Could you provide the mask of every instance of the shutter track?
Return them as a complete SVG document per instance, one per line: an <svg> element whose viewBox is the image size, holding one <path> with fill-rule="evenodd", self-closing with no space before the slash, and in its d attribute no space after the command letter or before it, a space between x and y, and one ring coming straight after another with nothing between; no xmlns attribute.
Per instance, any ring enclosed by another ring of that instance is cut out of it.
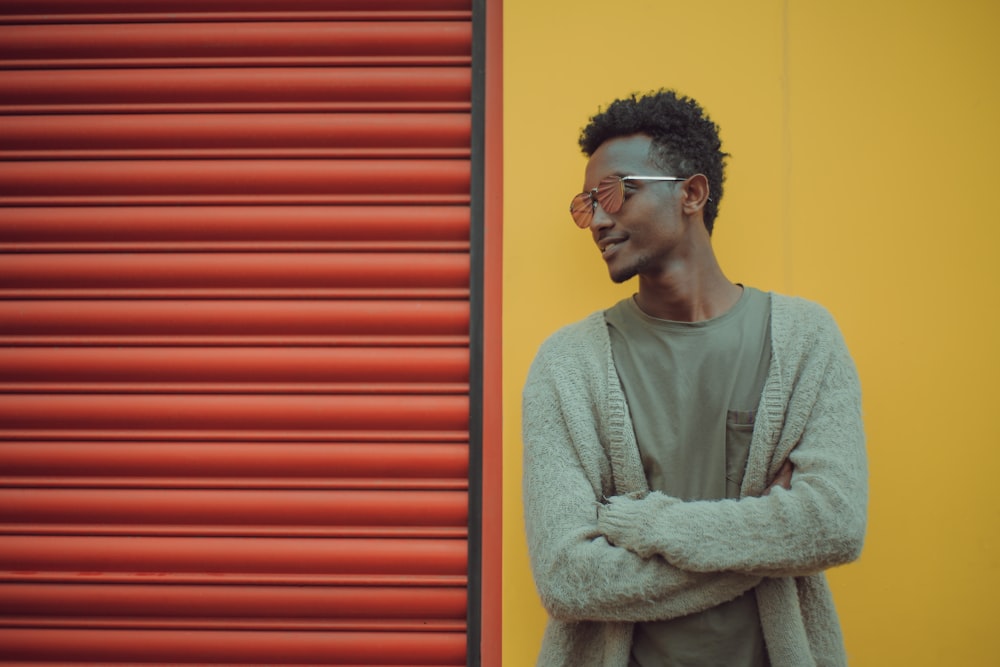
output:
<svg viewBox="0 0 1000 667"><path fill-rule="evenodd" d="M465 665L469 537L470 113L472 10L467 0L42 0L0 0L0 660L0 664Z"/></svg>

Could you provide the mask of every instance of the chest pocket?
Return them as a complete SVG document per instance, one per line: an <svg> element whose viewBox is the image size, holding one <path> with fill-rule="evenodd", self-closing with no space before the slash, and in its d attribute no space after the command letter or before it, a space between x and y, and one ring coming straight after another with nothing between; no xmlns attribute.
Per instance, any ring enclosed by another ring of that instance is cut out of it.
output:
<svg viewBox="0 0 1000 667"><path fill-rule="evenodd" d="M738 498L746 468L757 410L728 410L726 422L726 498Z"/></svg>

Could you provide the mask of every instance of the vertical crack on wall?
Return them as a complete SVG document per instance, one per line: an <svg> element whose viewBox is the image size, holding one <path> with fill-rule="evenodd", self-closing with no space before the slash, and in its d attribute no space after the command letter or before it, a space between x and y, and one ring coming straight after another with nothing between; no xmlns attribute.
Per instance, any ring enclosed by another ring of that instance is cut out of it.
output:
<svg viewBox="0 0 1000 667"><path fill-rule="evenodd" d="M792 219L792 203L793 155L791 117L792 112L791 104L790 53L790 15L789 0L782 1L782 80L781 84L782 98L781 158L782 162L782 209L781 214L782 236L782 258L784 289L787 293L794 293Z"/></svg>

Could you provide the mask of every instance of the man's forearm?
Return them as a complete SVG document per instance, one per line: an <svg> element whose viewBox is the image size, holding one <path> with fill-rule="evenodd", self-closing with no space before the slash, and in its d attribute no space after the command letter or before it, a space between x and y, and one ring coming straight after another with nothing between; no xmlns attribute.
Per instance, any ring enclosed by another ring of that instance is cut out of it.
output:
<svg viewBox="0 0 1000 667"><path fill-rule="evenodd" d="M643 558L628 550L611 545L602 536L592 540L561 546L548 544L543 557L533 554L532 563L539 593L545 607L553 618L568 621L646 621L663 620L701 611L732 599L756 586L761 581L759 577L734 573L713 574L688 572L670 564L660 557Z"/></svg>
<svg viewBox="0 0 1000 667"><path fill-rule="evenodd" d="M660 557L683 570L695 572L736 572L759 576L805 576L853 560L859 554L864 534L864 508L829 490L817 489L815 484L799 481L790 492L778 487L765 498L750 498L738 500L684 502L655 492L640 500L623 497L612 498L600 511L597 528L610 542L643 558Z"/></svg>

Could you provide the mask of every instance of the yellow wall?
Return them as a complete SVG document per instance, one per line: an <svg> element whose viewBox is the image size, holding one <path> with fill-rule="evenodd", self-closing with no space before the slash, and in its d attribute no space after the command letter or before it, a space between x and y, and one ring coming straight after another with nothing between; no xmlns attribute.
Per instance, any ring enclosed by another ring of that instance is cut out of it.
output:
<svg viewBox="0 0 1000 667"><path fill-rule="evenodd" d="M867 543L861 561L830 573L853 666L996 665L994 618L1000 591L1000 506L997 495L1000 443L993 415L1000 372L1000 261L1000 184L1000 94L998 88L1000 5L994 2L904 0L779 1L691 3L600 0L505 0L504 393L504 665L532 665L545 620L528 573L520 497L520 388L537 346L552 330L633 292L634 286L612 286L588 234L575 229L566 210L570 196L581 189L583 160L575 145L579 130L596 108L623 94L668 86L699 99L722 128L725 149L733 155L714 240L729 278L763 288L806 296L824 304L836 315L858 364L863 381L871 473L871 508Z"/></svg>

